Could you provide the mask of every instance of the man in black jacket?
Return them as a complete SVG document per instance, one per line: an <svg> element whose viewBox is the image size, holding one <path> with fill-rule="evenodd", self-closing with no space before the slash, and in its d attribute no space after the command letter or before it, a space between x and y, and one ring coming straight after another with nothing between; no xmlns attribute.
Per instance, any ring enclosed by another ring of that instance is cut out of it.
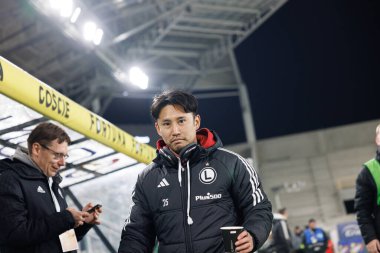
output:
<svg viewBox="0 0 380 253"><path fill-rule="evenodd" d="M239 155L223 148L221 141L216 133L205 128L200 129L200 117L197 113L197 100L190 94L181 91L163 92L154 98L151 110L157 132L162 138L157 143L157 156L154 160L139 176L132 195L133 201L129 217L126 221L122 234L118 253L151 253L157 237L159 253L222 253L224 250L220 227L227 226L243 226L244 230L238 237L236 244L236 251L243 253L252 252L260 248L267 238L271 229L272 219L271 205L264 192L261 183L255 170L246 160Z"/></svg>
<svg viewBox="0 0 380 253"><path fill-rule="evenodd" d="M276 250L276 253L290 253L292 250L292 240L291 233L289 229L287 221L288 217L288 212L286 208L282 208L278 211L279 215L278 219L274 221L272 232L273 243Z"/></svg>
<svg viewBox="0 0 380 253"><path fill-rule="evenodd" d="M64 166L70 139L65 131L52 123L40 123L31 133L28 138L28 152L18 148L11 159L0 160L0 253L47 253L76 252L71 250L77 248L77 239L80 240L94 224L99 224L99 218L100 208L91 214L85 212L93 206L89 203L80 211L73 208L67 208L67 204L64 198L63 190L58 186L62 179L58 173L59 168Z"/></svg>
<svg viewBox="0 0 380 253"><path fill-rule="evenodd" d="M377 125L376 132L375 142L377 146L376 158L373 159L365 163L363 168L358 176L356 183L355 208L358 223L364 240L369 253L380 253L380 245L379 241L380 237L380 125Z"/></svg>

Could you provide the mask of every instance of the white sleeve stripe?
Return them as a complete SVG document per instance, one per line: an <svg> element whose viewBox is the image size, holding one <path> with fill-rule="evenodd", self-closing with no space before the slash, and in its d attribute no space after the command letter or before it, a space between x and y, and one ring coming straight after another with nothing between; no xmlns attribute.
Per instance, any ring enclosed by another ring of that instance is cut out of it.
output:
<svg viewBox="0 0 380 253"><path fill-rule="evenodd" d="M259 185L258 181L258 177L256 172L255 170L243 157L236 153L229 150L227 150L223 148L218 148L220 149L227 152L237 156L245 165L247 168L248 169L252 172L253 176L254 179L257 186Z"/></svg>
<svg viewBox="0 0 380 253"><path fill-rule="evenodd" d="M238 154L233 152L229 150L227 150L223 148L219 148L219 149L232 154L238 157L245 165L245 166L250 173L251 177L254 179L255 183L255 188L258 188L259 185L258 178L257 174L254 168L251 166L249 164L245 159Z"/></svg>
<svg viewBox="0 0 380 253"><path fill-rule="evenodd" d="M257 178L257 174L256 174L254 169L250 167L248 163L244 158L237 154L229 150L228 150L221 148L220 149L224 151L232 154L238 157L240 161L244 164L251 177L254 181L253 188L253 192L255 192L259 185L258 182Z"/></svg>
<svg viewBox="0 0 380 253"><path fill-rule="evenodd" d="M218 149L237 156L241 162L245 165L245 167L250 175L250 179L249 179L252 186L252 190L253 206L256 206L256 204L260 203L264 198L259 188L259 184L256 171L252 168L244 158L237 154L229 150L227 150L223 148L218 148ZM251 180L253 179L254 181Z"/></svg>
<svg viewBox="0 0 380 253"><path fill-rule="evenodd" d="M222 148L218 148L224 151L232 154L237 156L241 162L245 165L245 167L249 173L250 175L250 181L252 185L252 191L255 192L258 187L258 185L255 179L255 175L253 173L251 167L250 169L246 162L242 157L235 153L231 151L230 151ZM253 182L252 183L252 178L255 181Z"/></svg>
<svg viewBox="0 0 380 253"><path fill-rule="evenodd" d="M257 189L260 194L261 198L264 199L263 193L262 193L260 188Z"/></svg>
<svg viewBox="0 0 380 253"><path fill-rule="evenodd" d="M255 194L258 196L258 203L260 203L262 199L259 191L258 190L260 189L256 190Z"/></svg>

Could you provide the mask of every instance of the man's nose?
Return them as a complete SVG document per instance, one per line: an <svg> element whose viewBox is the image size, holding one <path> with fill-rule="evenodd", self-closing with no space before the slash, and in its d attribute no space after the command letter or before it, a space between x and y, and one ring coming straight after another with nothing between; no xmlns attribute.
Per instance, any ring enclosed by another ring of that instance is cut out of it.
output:
<svg viewBox="0 0 380 253"><path fill-rule="evenodd" d="M178 124L173 124L173 126L172 131L173 135L178 135L180 132L180 128Z"/></svg>
<svg viewBox="0 0 380 253"><path fill-rule="evenodd" d="M63 166L65 165L65 158L64 157L60 157L60 159L58 161L58 165Z"/></svg>

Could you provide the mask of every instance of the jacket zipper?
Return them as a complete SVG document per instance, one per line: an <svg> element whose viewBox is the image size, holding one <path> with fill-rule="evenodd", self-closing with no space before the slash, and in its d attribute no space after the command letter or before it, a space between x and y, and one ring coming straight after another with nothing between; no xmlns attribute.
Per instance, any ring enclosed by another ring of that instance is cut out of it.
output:
<svg viewBox="0 0 380 253"><path fill-rule="evenodd" d="M181 167L181 174L184 175L182 182L183 182L182 187L180 187L181 193L182 210L183 216L183 224L185 232L185 240L186 252L189 253L193 253L192 245L191 240L190 225L187 224L187 217L186 213L187 207L186 208L187 200L187 182L188 184L187 174L184 170L182 166Z"/></svg>

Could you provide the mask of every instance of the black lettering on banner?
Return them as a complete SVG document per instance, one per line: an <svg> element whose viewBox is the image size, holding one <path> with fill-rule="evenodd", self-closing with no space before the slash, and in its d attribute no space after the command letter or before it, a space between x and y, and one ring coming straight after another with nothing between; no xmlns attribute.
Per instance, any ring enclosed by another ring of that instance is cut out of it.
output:
<svg viewBox="0 0 380 253"><path fill-rule="evenodd" d="M103 137L106 138L107 138L107 125L104 121L103 123Z"/></svg>
<svg viewBox="0 0 380 253"><path fill-rule="evenodd" d="M69 108L69 104L66 100L65 104L66 102L66 109L65 118L69 118L69 110L70 112Z"/></svg>
<svg viewBox="0 0 380 253"><path fill-rule="evenodd" d="M91 130L94 123L94 116L90 113L91 122L89 130L90 129Z"/></svg>
<svg viewBox="0 0 380 253"><path fill-rule="evenodd" d="M57 108L56 96L53 92L53 102L52 109L54 112Z"/></svg>
<svg viewBox="0 0 380 253"><path fill-rule="evenodd" d="M122 145L125 146L126 144L126 138L124 133L122 133Z"/></svg>
<svg viewBox="0 0 380 253"><path fill-rule="evenodd" d="M3 71L2 66L0 61L0 81L3 81Z"/></svg>
<svg viewBox="0 0 380 253"><path fill-rule="evenodd" d="M96 120L96 132L98 135L101 131L101 125L100 127L101 123L100 121L97 117Z"/></svg>
<svg viewBox="0 0 380 253"><path fill-rule="evenodd" d="M49 108L52 102L52 97L49 91L47 89L46 91L46 97L45 95L46 101L46 107Z"/></svg>
<svg viewBox="0 0 380 253"><path fill-rule="evenodd" d="M39 89L39 104L43 104L44 102L44 98L43 94L44 90L42 86L40 86Z"/></svg>
<svg viewBox="0 0 380 253"><path fill-rule="evenodd" d="M60 109L63 108L63 101L59 96L58 101L58 114L61 114L62 110ZM62 103L62 107L60 106Z"/></svg>
<svg viewBox="0 0 380 253"><path fill-rule="evenodd" d="M121 146L126 146L127 142L127 140L126 136L124 132L119 130L115 127L105 120L96 116L96 115L90 113L90 123L89 130L97 135L98 135L103 138L107 139L113 143L118 145ZM139 149L135 151L139 152ZM132 143L133 147L134 143ZM141 147L140 150L142 150Z"/></svg>
<svg viewBox="0 0 380 253"><path fill-rule="evenodd" d="M111 126L108 122L107 124L108 130L107 129L108 133L108 139L112 139L111 136L112 132L111 131Z"/></svg>
<svg viewBox="0 0 380 253"><path fill-rule="evenodd" d="M116 140L116 132L115 134L116 130L115 128L112 128L112 133L113 139L112 137L112 142L115 142Z"/></svg>
<svg viewBox="0 0 380 253"><path fill-rule="evenodd" d="M58 93L57 95L54 91L55 90L50 90L44 89L44 87L43 86L39 86L39 104L44 105L48 110L49 108L54 112L56 112L61 116L68 118L71 116L69 115L70 109L70 105L69 101L65 101L65 99L60 97Z"/></svg>

